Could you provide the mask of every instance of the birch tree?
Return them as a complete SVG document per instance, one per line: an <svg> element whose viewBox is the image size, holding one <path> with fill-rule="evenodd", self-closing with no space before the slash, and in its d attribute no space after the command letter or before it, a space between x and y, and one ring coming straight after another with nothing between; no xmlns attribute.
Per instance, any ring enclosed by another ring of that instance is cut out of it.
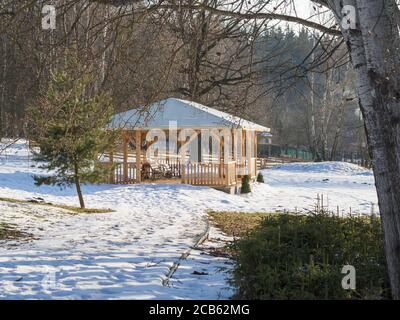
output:
<svg viewBox="0 0 400 320"><path fill-rule="evenodd" d="M370 152L371 153L380 209L385 235L385 248L393 298L400 299L400 142L400 78L398 74L400 64L399 9L395 0L347 0L343 1L335 0L317 1L330 8L334 14L341 27L342 34L347 44L357 79L357 86L360 103L360 107L364 117ZM352 17L346 17L346 8L353 8L357 16L357 23L351 28L347 28L343 21Z"/></svg>

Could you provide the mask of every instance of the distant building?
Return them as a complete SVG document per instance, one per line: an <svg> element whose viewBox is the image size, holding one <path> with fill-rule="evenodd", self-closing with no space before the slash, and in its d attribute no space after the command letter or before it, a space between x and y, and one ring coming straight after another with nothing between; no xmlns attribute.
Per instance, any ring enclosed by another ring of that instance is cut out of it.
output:
<svg viewBox="0 0 400 320"><path fill-rule="evenodd" d="M274 136L271 132L259 132L257 136L257 157L263 158L268 157L277 157L297 159L308 160L306 161L312 160L312 153L305 147L300 147L296 148L287 146L281 146L275 143L276 138Z"/></svg>
<svg viewBox="0 0 400 320"><path fill-rule="evenodd" d="M273 135L273 134L269 132L259 132L257 136L257 155L261 157L272 156Z"/></svg>

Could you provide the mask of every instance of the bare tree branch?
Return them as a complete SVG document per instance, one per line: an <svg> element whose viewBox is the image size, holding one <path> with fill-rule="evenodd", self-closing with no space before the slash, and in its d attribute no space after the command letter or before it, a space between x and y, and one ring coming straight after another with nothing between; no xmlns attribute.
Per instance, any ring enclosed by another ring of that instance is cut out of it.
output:
<svg viewBox="0 0 400 320"><path fill-rule="evenodd" d="M216 15L244 20L259 19L278 20L300 24L320 31L326 34L336 36L340 36L342 35L341 31L332 27L327 27L321 24L294 16L269 12L255 12L249 11L245 12L237 11L224 10L213 7L206 4L200 4L194 5L169 3L166 1L161 0L160 2L139 10L143 10L154 11L164 9L197 10L204 10ZM91 0L107 4L118 6L138 3L141 1L135 0ZM321 3L325 3L325 1L318 1Z"/></svg>

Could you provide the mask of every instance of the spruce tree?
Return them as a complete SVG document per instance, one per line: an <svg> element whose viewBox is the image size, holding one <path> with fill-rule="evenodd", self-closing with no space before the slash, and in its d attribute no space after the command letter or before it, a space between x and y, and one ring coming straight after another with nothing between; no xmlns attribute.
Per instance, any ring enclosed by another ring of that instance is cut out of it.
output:
<svg viewBox="0 0 400 320"><path fill-rule="evenodd" d="M98 156L110 148L113 142L113 135L105 129L110 120L113 110L111 96L106 92L95 93L92 86L94 78L77 63L69 63L68 68L55 71L51 73L48 87L36 102L30 106L27 113L28 117L28 138L34 141L40 147L40 153L35 156L36 160L43 161L42 167L53 173L49 176L34 176L36 185L49 184L61 186L75 185L81 209L85 207L81 187L81 183L87 182L92 183L101 182L107 174L107 170L98 164Z"/></svg>
<svg viewBox="0 0 400 320"><path fill-rule="evenodd" d="M246 175L242 177L242 185L240 190L241 192L241 194L246 194L251 192L250 181L250 176L248 175Z"/></svg>
<svg viewBox="0 0 400 320"><path fill-rule="evenodd" d="M262 174L260 171L257 176L257 182L262 183L264 183L264 179Z"/></svg>

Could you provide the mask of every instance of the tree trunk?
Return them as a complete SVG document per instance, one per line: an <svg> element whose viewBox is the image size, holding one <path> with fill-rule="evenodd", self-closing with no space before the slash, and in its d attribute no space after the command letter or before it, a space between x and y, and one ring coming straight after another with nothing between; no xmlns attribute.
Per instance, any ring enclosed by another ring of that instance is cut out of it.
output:
<svg viewBox="0 0 400 320"><path fill-rule="evenodd" d="M315 96L315 76L314 72L311 72L310 83L311 88L310 89L310 132L311 138L310 136L311 144L311 151L313 154L313 160L318 162L322 160L321 157L319 150L319 143L317 135L316 123ZM315 33L312 34L313 40L313 47L314 49L316 43L315 40ZM314 50L311 56L311 60L314 60L315 56Z"/></svg>
<svg viewBox="0 0 400 320"><path fill-rule="evenodd" d="M336 156L340 138L341 138L342 132L343 122L344 110L344 106L345 102L343 100L339 106L338 113L338 118L336 124L336 128L334 137L332 145L330 157L330 161L336 161Z"/></svg>
<svg viewBox="0 0 400 320"><path fill-rule="evenodd" d="M400 134L399 125L394 123L390 113L385 110L384 95L379 91L375 103L375 107L382 110L373 116L366 116L366 127L374 172L375 180L383 226L385 235L385 245L389 275L391 280L392 294L395 299L400 299L400 163L398 158L400 154ZM397 107L400 108L400 103Z"/></svg>
<svg viewBox="0 0 400 320"><path fill-rule="evenodd" d="M336 13L340 12L340 6L349 4L357 8L358 18L358 30L343 30L343 34L348 45L353 65L356 72L360 106L363 113L373 167L380 210L385 237L385 248L392 294L394 299L400 299L400 84L400 79L397 74L400 69L400 62L399 47L400 39L394 15L399 13L395 0L348 0L342 2L335 0Z"/></svg>
<svg viewBox="0 0 400 320"><path fill-rule="evenodd" d="M80 184L79 169L77 163L75 163L74 166L74 172L75 184L77 193L79 200L80 206L81 208L85 208L84 200L83 197Z"/></svg>
<svg viewBox="0 0 400 320"><path fill-rule="evenodd" d="M6 86L7 64L7 42L8 40L6 35L2 35L2 55L3 59L2 64L3 62L2 75L1 85L0 104L0 140L6 132L5 123L6 125L5 116L5 112L6 108L5 104Z"/></svg>
<svg viewBox="0 0 400 320"><path fill-rule="evenodd" d="M321 161L321 159L318 148L317 133L316 134L315 107L315 75L312 71L310 79L311 90L310 95L310 132L311 138L310 136L311 144L311 150L313 154L313 160L316 161ZM315 34L313 34L313 47L315 47ZM314 52L313 51L311 59L314 60L315 56Z"/></svg>
<svg viewBox="0 0 400 320"><path fill-rule="evenodd" d="M323 161L327 161L330 158L328 145L329 135L329 130L331 121L332 111L332 99L331 94L333 86L333 78L334 76L333 69L331 69L326 72L325 77L325 85L321 107L321 139L322 137L321 146L321 156Z"/></svg>

